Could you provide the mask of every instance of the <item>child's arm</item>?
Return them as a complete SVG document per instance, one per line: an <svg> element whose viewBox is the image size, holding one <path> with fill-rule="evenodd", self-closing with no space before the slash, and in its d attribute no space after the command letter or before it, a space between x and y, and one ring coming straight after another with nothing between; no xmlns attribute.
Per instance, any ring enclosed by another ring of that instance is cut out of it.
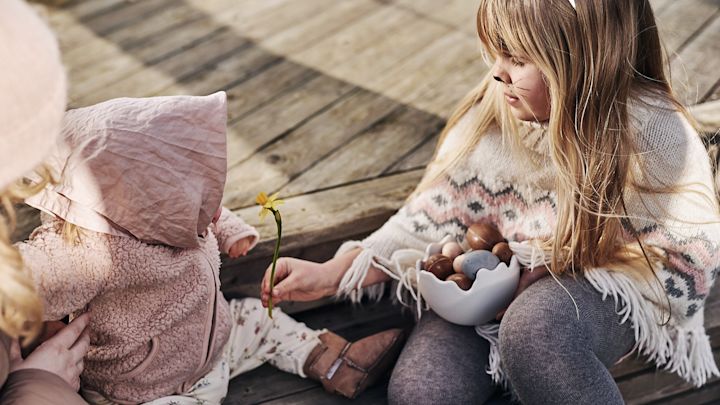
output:
<svg viewBox="0 0 720 405"><path fill-rule="evenodd" d="M30 240L16 244L23 260L24 266L31 274L36 288L44 303L44 320L56 320L83 308L96 296L101 293L105 285L109 284L108 275L104 274L102 269L111 267L100 265L105 260L110 260L110 254L107 250L95 249L89 251L82 241L78 246L73 246L63 241L62 236L47 225L43 225L34 232Z"/></svg>
<svg viewBox="0 0 720 405"><path fill-rule="evenodd" d="M247 224L239 217L226 208L222 206L222 212L214 228L221 251L234 257L245 254L257 244L259 238L259 234L255 228Z"/></svg>

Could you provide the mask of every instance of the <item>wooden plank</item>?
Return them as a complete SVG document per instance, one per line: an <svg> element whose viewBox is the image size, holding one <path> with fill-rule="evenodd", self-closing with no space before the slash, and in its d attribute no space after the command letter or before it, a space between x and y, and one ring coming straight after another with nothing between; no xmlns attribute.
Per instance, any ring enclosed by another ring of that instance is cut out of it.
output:
<svg viewBox="0 0 720 405"><path fill-rule="evenodd" d="M94 17L81 20L84 25L99 36L104 36L123 27L131 24L139 19L146 18L156 13L161 12L165 7L170 7L175 0L142 0L144 1L126 2L124 6L112 9L112 11L107 13L102 13Z"/></svg>
<svg viewBox="0 0 720 405"><path fill-rule="evenodd" d="M370 46L363 49L358 49L346 60L331 67L332 74L341 78L346 78L354 83L364 85L373 79L385 75L386 71L400 63L405 59L411 57L439 37L449 32L448 28L442 25L418 19L402 24L398 27L392 26L387 27L388 32L377 40Z"/></svg>
<svg viewBox="0 0 720 405"><path fill-rule="evenodd" d="M446 35L438 38L426 47L377 77L368 83L367 87L383 94L400 102L408 104L433 114L446 117L451 109L447 105L455 105L460 98L479 82L487 68L480 58L476 41L467 38L463 33L451 32ZM462 82L462 88L458 91L457 81Z"/></svg>
<svg viewBox="0 0 720 405"><path fill-rule="evenodd" d="M651 372L638 375L618 383L618 386L627 404L646 404L670 396L692 391L695 387L685 382L673 374L661 372ZM715 349L714 354L716 363L720 362L720 349ZM720 378L714 377L707 383L712 384L720 381Z"/></svg>
<svg viewBox="0 0 720 405"><path fill-rule="evenodd" d="M357 54L367 48L372 47L386 37L392 34L396 30L405 25L411 23L414 19L411 13L391 7L383 7L366 15L333 35L323 39L306 49L293 55L293 59L301 63L330 74L347 81L353 82L354 78L335 74L334 68L352 59Z"/></svg>
<svg viewBox="0 0 720 405"><path fill-rule="evenodd" d="M178 81L200 71L206 70L206 66L210 66L216 64L218 60L225 58L229 54L248 46L248 42L239 38L230 30L226 28L221 28L215 32L193 43L186 45L187 48L153 65L153 69L144 69L128 75L122 79L118 77L116 81L107 84L101 89L77 98L72 102L77 105L87 105L115 97L144 97L158 94ZM122 71L115 71L122 75Z"/></svg>
<svg viewBox="0 0 720 405"><path fill-rule="evenodd" d="M400 158L403 151L411 150L439 131L444 121L436 116L407 107L397 109L345 145L344 147L306 171L283 187L284 194L289 196L302 194L306 192L377 177L384 172Z"/></svg>
<svg viewBox="0 0 720 405"><path fill-rule="evenodd" d="M388 377L385 377L382 382L370 388L355 399L351 400L337 395L333 395L326 392L320 387L317 387L292 395L261 403L269 405L279 404L288 405L313 405L317 404L332 405L345 405L354 404L356 405L360 403L364 405L382 405L387 404L387 383Z"/></svg>
<svg viewBox="0 0 720 405"><path fill-rule="evenodd" d="M32 231L41 224L40 217L40 211L23 203L19 203L14 205L17 223L14 231L10 236L11 243L27 239Z"/></svg>
<svg viewBox="0 0 720 405"><path fill-rule="evenodd" d="M661 12L672 3L676 1L677 0L649 0L650 3L654 13L656 15Z"/></svg>
<svg viewBox="0 0 720 405"><path fill-rule="evenodd" d="M300 21L310 18L333 6L334 0L307 0L299 1L285 0L272 7L266 7L262 12L254 13L250 19L244 10L235 8L229 12L216 9L209 11L217 22L229 26L241 36L260 42L264 39L277 34L296 25ZM203 8L203 0L192 0L196 7ZM241 6L254 3L262 3L262 1L252 0L243 1Z"/></svg>
<svg viewBox="0 0 720 405"><path fill-rule="evenodd" d="M225 192L225 201L227 206L234 209L251 204L259 191L275 192L316 163L350 140L362 131L389 113L397 104L391 100L363 90L359 90L343 98L336 104L311 119L279 140L233 167L229 170Z"/></svg>
<svg viewBox="0 0 720 405"><path fill-rule="evenodd" d="M675 0L656 15L656 20L661 38L666 48L669 57L673 57L689 39L691 39L699 29L701 27L714 16L718 9L718 0L699 1L693 0Z"/></svg>
<svg viewBox="0 0 720 405"><path fill-rule="evenodd" d="M64 7L66 11L72 14L79 19L89 19L112 11L129 3L129 0L104 0L100 1L96 0L87 0L83 1L76 1L71 3Z"/></svg>
<svg viewBox="0 0 720 405"><path fill-rule="evenodd" d="M424 169L430 161L433 155L439 136L440 130L438 132L413 149L387 169L383 174L390 174L399 173L410 170Z"/></svg>
<svg viewBox="0 0 720 405"><path fill-rule="evenodd" d="M652 404L656 405L709 405L713 404L717 405L718 401L720 398L720 382L716 382L716 383L705 386L700 389L692 390L688 392L675 396L664 398Z"/></svg>
<svg viewBox="0 0 720 405"><path fill-rule="evenodd" d="M171 86L166 88L161 91L163 95L175 94L179 95L186 94L202 95L229 89L259 74L274 65L281 62L281 58L262 49L254 46L249 46L238 49L219 59L205 63L202 69L187 76L180 78Z"/></svg>
<svg viewBox="0 0 720 405"><path fill-rule="evenodd" d="M306 246L309 240L318 245L327 241L346 239L358 234L369 232L376 229L401 207L406 197L412 192L422 176L422 170L417 170L342 187L286 199L282 209L283 216L294 219L284 224L283 235L283 245L287 250ZM275 225L269 221L260 222L257 216L257 206L248 206L235 212L260 231L261 239L254 251L257 256L270 256L274 248Z"/></svg>
<svg viewBox="0 0 720 405"><path fill-rule="evenodd" d="M164 64L171 63L168 59L181 59L202 61L203 53L212 52L216 46L213 40L216 36L223 34L236 47L250 43L236 36L229 30L217 25L210 19L205 18L191 22L178 30L167 31L151 39L140 48L133 50L129 53L119 52L117 56L70 72L71 90L71 98L75 104L85 105L109 98L107 94L112 92L112 87L135 76L148 77L147 82L153 83L165 76L163 83L167 83L167 79L174 79L174 77L165 73ZM151 94L141 90L144 95ZM144 89L144 84L139 87ZM152 69L147 68L152 65Z"/></svg>
<svg viewBox="0 0 720 405"><path fill-rule="evenodd" d="M330 37L340 30L362 18L367 14L381 7L377 2L370 0L335 1L329 6L291 24L287 28L261 40L260 45L266 49L290 57L294 54L307 48L324 38Z"/></svg>
<svg viewBox="0 0 720 405"><path fill-rule="evenodd" d="M347 83L325 75L319 75L302 83L296 88L281 92L277 97L253 110L252 114L247 114L230 125L228 129L228 148L229 162L234 165L248 158L259 149L275 141L281 136L304 122L328 107L333 102L349 93L355 87ZM217 76L213 71L212 76Z"/></svg>
<svg viewBox="0 0 720 405"><path fill-rule="evenodd" d="M476 34L477 1L460 0L448 1L443 2L443 7L437 9L437 1L431 0L400 0L396 2L397 6L413 10L419 17L449 26L475 38Z"/></svg>
<svg viewBox="0 0 720 405"><path fill-rule="evenodd" d="M269 8L282 6L284 1L250 2L251 4L239 3L233 0L215 0L202 3L205 8L201 8L196 4L191 4L192 8L178 10L180 21L156 37L148 33L150 37L140 46L133 47L133 51L125 55L122 50L116 50L115 57L109 57L97 63L83 66L77 69L80 72L71 72L71 82L80 84L77 89L72 88L71 95L78 105L88 101L78 99L85 96L94 91L102 91L106 85L113 83L135 72L142 71L148 65L152 65L180 51L184 51L198 42L224 29L232 28L238 39L238 43L247 42L245 38L232 27L216 16L208 13L208 11L222 11L221 15L227 19L229 15L235 18L252 19L256 14L264 12ZM182 18L195 14L188 24L182 25ZM148 29L141 18L137 22L140 28ZM154 83L157 75L150 74L148 80ZM87 97L92 100L102 99L102 96ZM65 61L69 65L74 65L73 60ZM137 59L142 60L140 64Z"/></svg>
<svg viewBox="0 0 720 405"><path fill-rule="evenodd" d="M258 74L254 75L227 89L228 97L228 116L229 124L233 125L235 121L242 119L245 115L259 108L283 94L318 76L318 73L314 71L287 60L282 60L278 63L270 66ZM236 163L233 158L229 157L228 165L231 166Z"/></svg>
<svg viewBox="0 0 720 405"><path fill-rule="evenodd" d="M682 50L672 62L673 86L681 102L687 105L691 105L703 100L711 94L713 87L720 77L720 73L717 68L720 63L720 8L716 8L712 22L703 28L690 43L686 46Z"/></svg>
<svg viewBox="0 0 720 405"><path fill-rule="evenodd" d="M118 51L129 52L134 49L144 47L161 38L166 31L180 29L184 25L195 20L203 18L205 14L200 13L183 2L177 2L157 13L111 33L104 37L98 37L93 40L85 42L71 49L66 50L63 54L63 58L72 63L67 67L68 72L73 72L88 69L90 65L94 65L108 58L114 57ZM163 49L161 48L151 53L155 60L161 57Z"/></svg>

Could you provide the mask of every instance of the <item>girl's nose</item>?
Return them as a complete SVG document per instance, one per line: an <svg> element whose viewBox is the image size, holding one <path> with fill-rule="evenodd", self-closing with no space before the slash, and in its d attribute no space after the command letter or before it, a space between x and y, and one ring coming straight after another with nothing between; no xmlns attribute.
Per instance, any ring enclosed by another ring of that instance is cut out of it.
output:
<svg viewBox="0 0 720 405"><path fill-rule="evenodd" d="M503 67L500 62L501 61L496 61L492 69L493 79L501 83L507 84L511 84L511 80L509 75Z"/></svg>

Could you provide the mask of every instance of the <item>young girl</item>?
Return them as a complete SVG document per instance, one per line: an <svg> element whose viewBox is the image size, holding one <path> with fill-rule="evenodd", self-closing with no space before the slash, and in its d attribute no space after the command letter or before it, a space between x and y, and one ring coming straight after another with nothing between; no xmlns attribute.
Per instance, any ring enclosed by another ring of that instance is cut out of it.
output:
<svg viewBox="0 0 720 405"><path fill-rule="evenodd" d="M494 383L508 383L521 403L624 403L608 368L633 350L698 386L719 374L703 324L703 305L719 269L720 220L708 155L682 106L675 100L665 73L660 42L648 0L481 0L477 16L478 33L492 67L478 87L470 92L449 121L422 182L406 204L384 226L363 241L345 243L333 259L321 265L288 258L280 261L273 299L312 299L333 293L358 299L365 293L376 297L383 281L400 278L409 266L398 262L398 249L422 249L448 234L461 238L470 223L487 222L496 226L511 243L518 258L541 257L543 261L521 260L530 269L545 261L546 267L522 273L518 294L499 324L476 328L488 341L479 338L471 328L452 325L431 313L424 313L396 364L389 386L390 403L481 403L493 393ZM270 295L265 279L262 299ZM437 376L428 384L427 373Z"/></svg>
<svg viewBox="0 0 720 405"><path fill-rule="evenodd" d="M82 376L83 394L90 403L220 403L227 392L229 378L268 362L288 372L321 380L327 390L352 398L382 373L399 350L401 330L387 330L352 344L329 332L312 330L277 310L271 320L258 299L226 301L219 289L220 249L234 257L245 254L256 244L258 233L225 208L219 209L226 176L226 97L223 91L207 97L185 96L114 100L66 113L61 141L47 164L60 180L26 202L50 214L28 241L17 245L45 303L45 317L52 320L92 310L91 343ZM319 365L335 364L332 374L318 373Z"/></svg>

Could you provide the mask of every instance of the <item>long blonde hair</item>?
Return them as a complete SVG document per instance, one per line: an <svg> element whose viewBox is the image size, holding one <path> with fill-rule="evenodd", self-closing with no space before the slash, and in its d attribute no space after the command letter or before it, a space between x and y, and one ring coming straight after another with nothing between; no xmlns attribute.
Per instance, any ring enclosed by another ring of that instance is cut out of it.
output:
<svg viewBox="0 0 720 405"><path fill-rule="evenodd" d="M47 169L42 168L37 171L41 181L32 183L21 180L0 191L0 330L12 338L21 338L23 343L31 341L38 333L42 325L43 313L42 301L36 292L33 281L24 267L20 254L12 244L10 239L16 223L14 204L36 193L44 187L52 179Z"/></svg>
<svg viewBox="0 0 720 405"><path fill-rule="evenodd" d="M687 115L686 111L673 95L665 69L667 65L651 8L647 0L577 0L577 10L566 0L480 0L477 18L477 30L486 56L491 58L506 54L521 55L534 63L544 75L550 92L550 116L547 125L551 158L557 173L557 222L553 238L544 242L544 248L552 252L551 272L558 275L589 267L598 267L613 263L618 270L647 277L655 276L651 262L665 261L660 253L644 247L640 242L620 245L626 211L623 196L626 187L632 186L643 192L660 193L673 191L661 185L651 188L634 178L631 169L640 163L634 159L636 132L630 124L628 103L644 95L665 101ZM465 97L448 121L437 145L442 144L449 130L473 107L473 130L459 150L468 151L491 126L497 125L504 134L518 134L518 125L503 98L502 89L493 82L492 72L488 72L480 84ZM417 190L422 190L446 173L463 155L450 159L442 158L436 154Z"/></svg>

